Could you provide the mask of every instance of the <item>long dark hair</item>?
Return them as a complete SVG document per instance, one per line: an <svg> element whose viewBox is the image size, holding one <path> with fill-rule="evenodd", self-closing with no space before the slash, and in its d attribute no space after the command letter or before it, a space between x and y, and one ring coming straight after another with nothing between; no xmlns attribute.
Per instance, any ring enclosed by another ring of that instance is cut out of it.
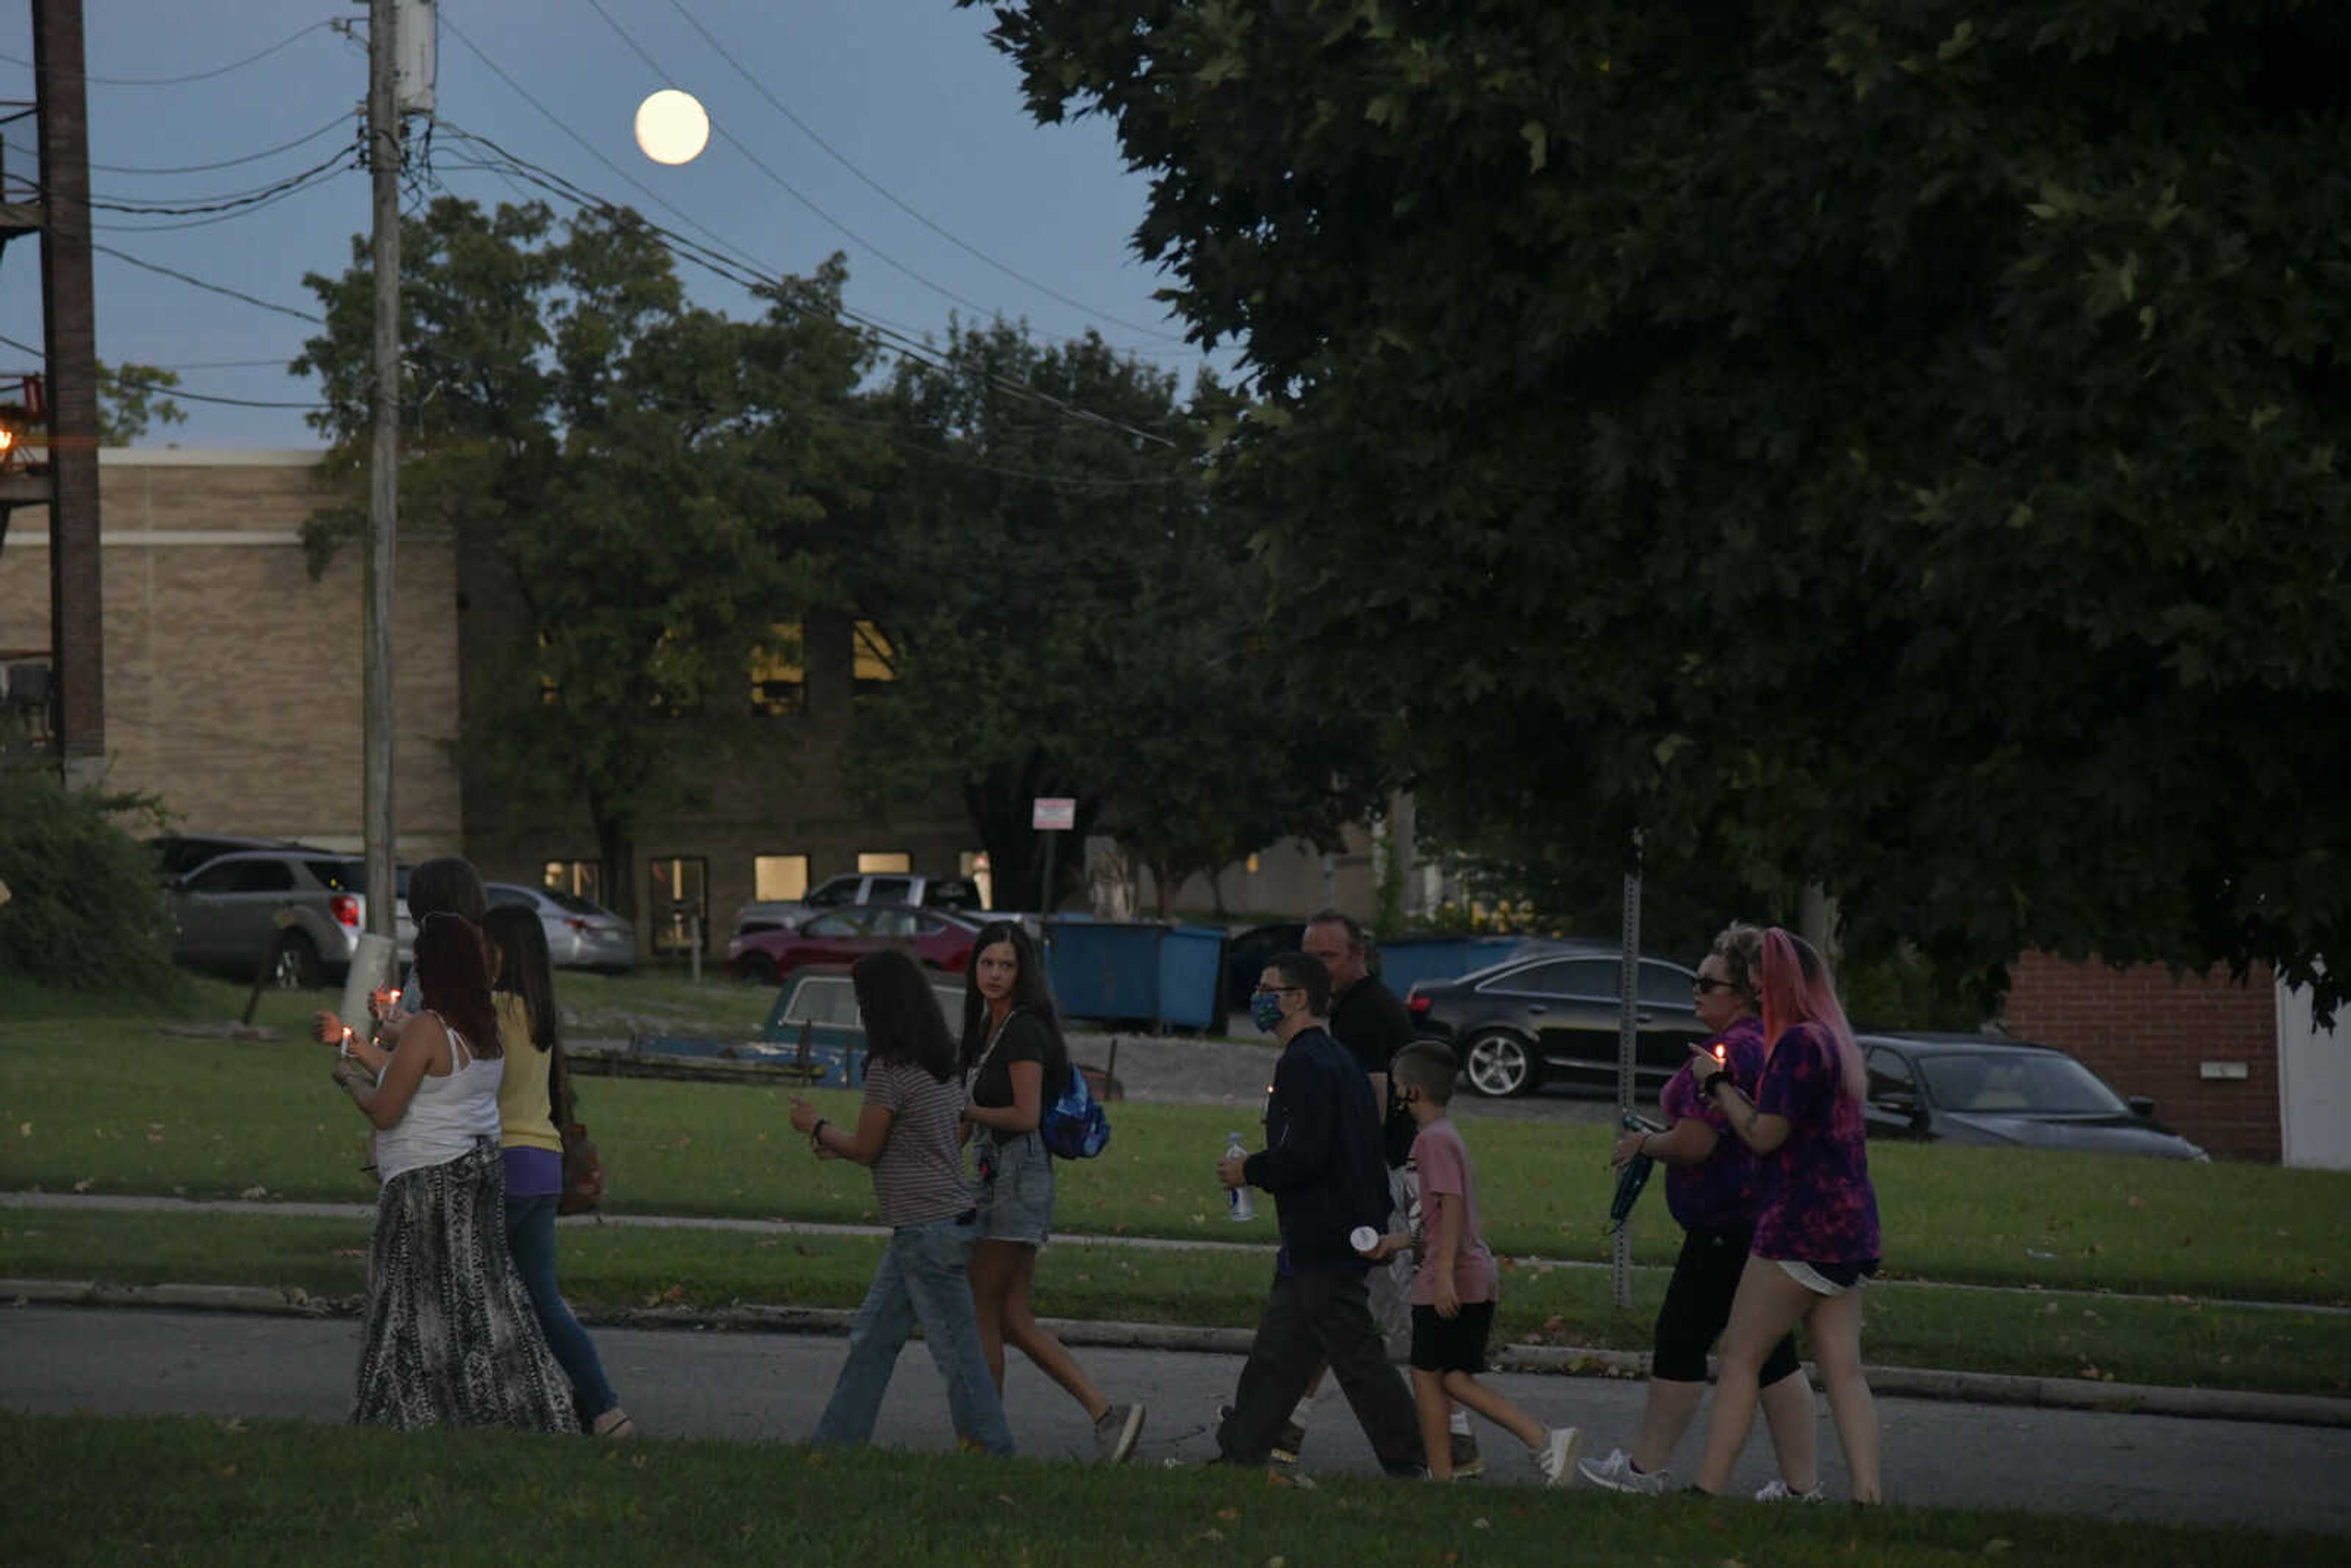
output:
<svg viewBox="0 0 2351 1568"><path fill-rule="evenodd" d="M956 1051L926 974L904 950L885 947L862 955L852 967L852 986L865 1030L868 1068L874 1062L901 1062L919 1067L937 1082L946 1082L956 1075Z"/></svg>
<svg viewBox="0 0 2351 1568"><path fill-rule="evenodd" d="M414 940L416 980L433 1009L463 1036L474 1055L489 1060L503 1055L491 994L487 944L479 927L455 914L441 910L428 915L418 925Z"/></svg>
<svg viewBox="0 0 2351 1568"><path fill-rule="evenodd" d="M462 856L444 856L427 860L411 869L406 902L412 920L419 925L434 913L454 914L479 926L484 919L486 898L484 884L477 870Z"/></svg>
<svg viewBox="0 0 2351 1568"><path fill-rule="evenodd" d="M1024 927L1011 921L993 921L984 925L974 939L966 975L960 1062L966 1071L972 1070L987 1050L989 1037L987 999L978 989L977 977L978 958L989 946L1008 943L1015 952L1017 967L1011 999L1013 1009L1031 1014L1044 1026L1049 1040L1043 1088L1049 1103L1066 1087L1070 1075L1069 1057L1057 1006L1046 978L1040 951Z"/></svg>
<svg viewBox="0 0 2351 1568"><path fill-rule="evenodd" d="M552 1052L560 1045L559 1011L554 998L551 957L539 916L531 909L518 904L500 904L488 909L483 920L484 930L502 959L494 984L495 991L519 998L528 1018L532 1042L543 1052Z"/></svg>

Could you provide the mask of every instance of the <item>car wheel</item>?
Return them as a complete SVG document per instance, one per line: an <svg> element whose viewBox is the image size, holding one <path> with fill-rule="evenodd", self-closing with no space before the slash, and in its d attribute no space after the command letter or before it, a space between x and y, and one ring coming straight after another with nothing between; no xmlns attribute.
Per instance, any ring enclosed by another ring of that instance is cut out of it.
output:
<svg viewBox="0 0 2351 1568"><path fill-rule="evenodd" d="M271 985L283 989L314 989L321 985L323 978L322 967L317 949L308 937L297 932L288 934L281 939L274 953L271 968Z"/></svg>
<svg viewBox="0 0 2351 1568"><path fill-rule="evenodd" d="M1531 1051L1521 1040L1506 1032L1493 1031L1472 1038L1462 1061L1471 1088L1482 1096L1502 1098L1520 1094L1533 1088L1537 1076Z"/></svg>
<svg viewBox="0 0 2351 1568"><path fill-rule="evenodd" d="M747 984L772 986L780 984L780 973L772 958L752 954L738 960L734 970L736 978Z"/></svg>

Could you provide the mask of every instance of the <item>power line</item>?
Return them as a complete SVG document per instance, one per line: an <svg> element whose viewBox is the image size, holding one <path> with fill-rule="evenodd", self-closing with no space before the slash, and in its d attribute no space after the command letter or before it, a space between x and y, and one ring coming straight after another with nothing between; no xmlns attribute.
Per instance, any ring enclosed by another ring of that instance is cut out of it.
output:
<svg viewBox="0 0 2351 1568"><path fill-rule="evenodd" d="M132 378L126 383L157 393L166 399L184 398L192 401L246 407L315 410L327 406L321 402L292 402L248 399L200 392L158 380ZM0 344L39 358L45 358L44 351L5 335L0 335Z"/></svg>
<svg viewBox="0 0 2351 1568"><path fill-rule="evenodd" d="M138 176L163 176L212 172L261 161L310 143L350 121L351 117L347 114L340 114L325 124L303 136L256 152L216 162L182 166L146 166L109 164L93 162L87 166L94 172Z"/></svg>
<svg viewBox="0 0 2351 1568"><path fill-rule="evenodd" d="M345 166L359 152L357 144L304 170L262 185L210 196L167 201L124 201L93 195L83 204L91 209L141 215L166 215L182 216L226 212L264 203ZM45 202L53 199L46 189L37 183L27 182L30 188L39 193Z"/></svg>
<svg viewBox="0 0 2351 1568"><path fill-rule="evenodd" d="M207 70L193 70L187 75L85 75L79 79L98 87L178 87L183 82L204 82L263 60L323 28L336 28L340 22L329 19L314 23L273 43L270 47ZM40 68L26 58L17 58L12 54L0 54L0 61L37 72ZM76 80L70 73L44 73L57 76L57 80Z"/></svg>
<svg viewBox="0 0 2351 1568"><path fill-rule="evenodd" d="M783 102L694 16L682 0L670 0L673 6L697 35L768 104L861 182L922 225L981 262L1046 296L1083 313L1167 342L1181 344L1185 340L1178 335L1132 321L1088 305L993 257L923 214L872 178ZM595 0L590 0L601 14L602 6Z"/></svg>
<svg viewBox="0 0 2351 1568"><path fill-rule="evenodd" d="M214 283L168 267L148 261L102 243L93 242L92 249L140 268L172 278L198 288L239 300L260 308L315 324L324 325L325 319L318 314L270 301L229 287Z"/></svg>
<svg viewBox="0 0 2351 1568"><path fill-rule="evenodd" d="M467 143L489 150L513 173L571 203L615 218L624 215L666 244L674 254L746 288L775 299L772 283L755 267L691 241L514 154L491 141L443 120L443 128ZM988 382L1006 395L1049 409L1068 419L1158 445L1172 446L1176 444L1165 435L1125 423L1001 376L987 375ZM949 368L945 359L930 346L842 306L839 314L866 329L879 350L938 371Z"/></svg>

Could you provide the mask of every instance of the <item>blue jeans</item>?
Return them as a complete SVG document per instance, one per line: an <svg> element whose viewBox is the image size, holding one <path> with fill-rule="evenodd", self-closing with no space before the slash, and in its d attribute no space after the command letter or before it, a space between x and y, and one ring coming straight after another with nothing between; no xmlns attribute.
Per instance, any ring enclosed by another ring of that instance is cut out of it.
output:
<svg viewBox="0 0 2351 1568"><path fill-rule="evenodd" d="M881 1404L902 1348L919 1320L933 1360L946 1385L952 1420L958 1437L995 1454L1011 1455L1014 1445L981 1346L967 1271L977 1226L960 1216L893 1229L880 1266L852 1327L848 1355L813 1437L818 1444L862 1444L870 1441Z"/></svg>
<svg viewBox="0 0 2351 1568"><path fill-rule="evenodd" d="M571 1385L575 1406L583 1423L590 1423L619 1404L607 1380L594 1344L560 1295L556 1278L555 1243L558 1195L528 1197L507 1196L505 1218L509 1246L546 1340Z"/></svg>

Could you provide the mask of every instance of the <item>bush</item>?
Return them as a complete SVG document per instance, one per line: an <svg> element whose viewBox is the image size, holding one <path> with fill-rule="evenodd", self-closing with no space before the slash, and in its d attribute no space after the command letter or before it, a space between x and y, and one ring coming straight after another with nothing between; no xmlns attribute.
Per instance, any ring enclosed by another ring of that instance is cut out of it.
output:
<svg viewBox="0 0 2351 1568"><path fill-rule="evenodd" d="M170 919L158 889L155 865L148 851L116 822L120 814L142 814L161 821L155 802L144 797L69 789L44 768L0 768L0 882L8 887L9 901L0 904L0 974L62 989L147 997L162 1005L184 998L188 982L170 959Z"/></svg>

